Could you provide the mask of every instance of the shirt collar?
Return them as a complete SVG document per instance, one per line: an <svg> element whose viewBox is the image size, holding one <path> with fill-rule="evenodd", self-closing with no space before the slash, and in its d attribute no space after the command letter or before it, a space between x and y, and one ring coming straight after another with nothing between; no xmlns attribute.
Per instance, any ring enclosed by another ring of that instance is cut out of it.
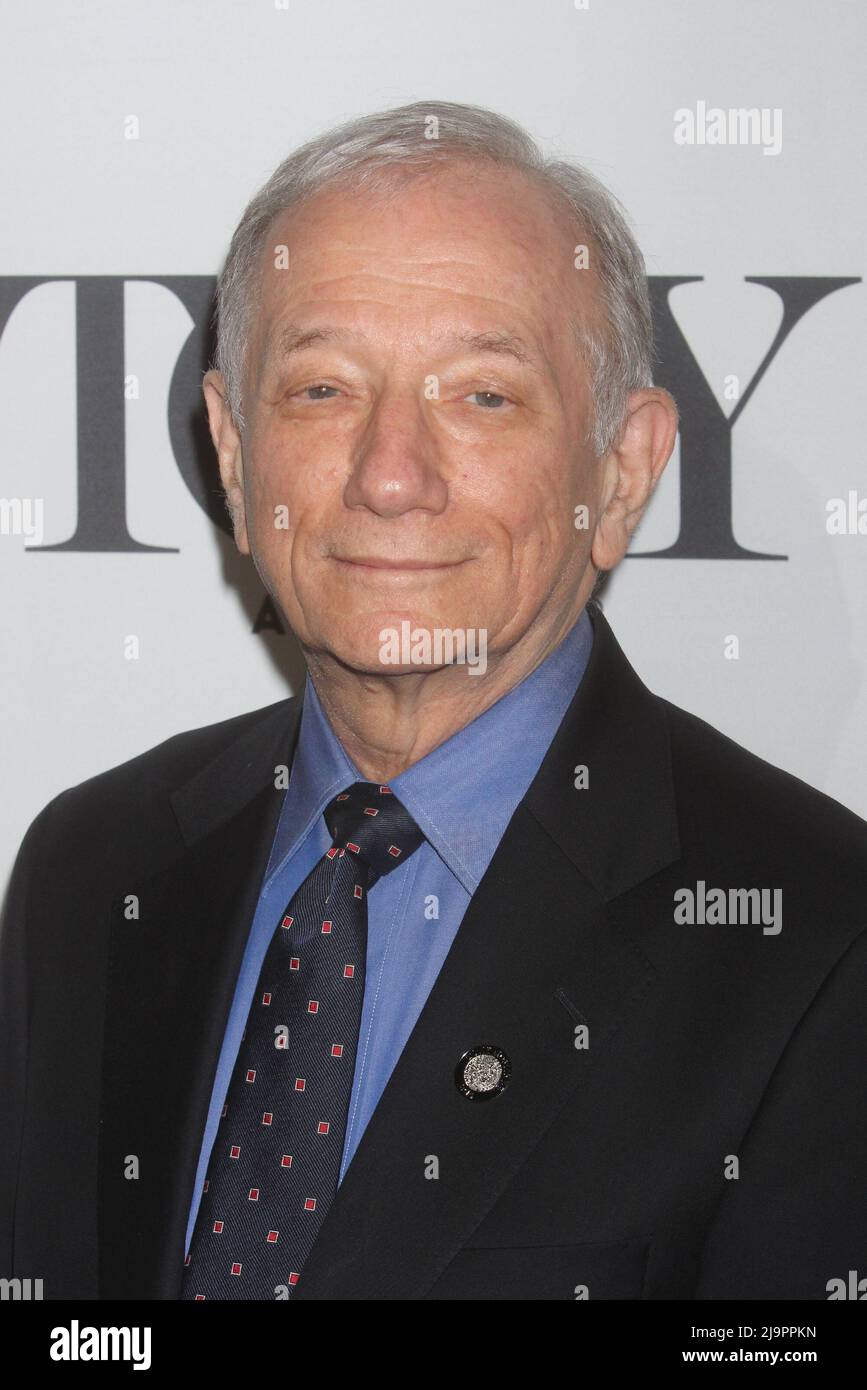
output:
<svg viewBox="0 0 867 1390"><path fill-rule="evenodd" d="M540 665L488 709L407 770L387 783L412 816L429 843L470 895L474 893L516 809L535 776L584 674L593 641L592 625L585 609L561 643ZM330 725L308 673L305 684L297 749L266 876L277 873L306 837L332 798L356 780L366 780L346 753Z"/></svg>

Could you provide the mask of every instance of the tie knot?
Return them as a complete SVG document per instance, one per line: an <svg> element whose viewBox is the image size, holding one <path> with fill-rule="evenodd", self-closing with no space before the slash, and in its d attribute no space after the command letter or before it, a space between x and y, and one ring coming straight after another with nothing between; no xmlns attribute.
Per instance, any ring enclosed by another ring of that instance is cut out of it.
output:
<svg viewBox="0 0 867 1390"><path fill-rule="evenodd" d="M422 843L424 836L411 815L386 785L358 781L334 798L325 809L324 816L335 846L355 854L368 865L371 872L370 884L405 861Z"/></svg>

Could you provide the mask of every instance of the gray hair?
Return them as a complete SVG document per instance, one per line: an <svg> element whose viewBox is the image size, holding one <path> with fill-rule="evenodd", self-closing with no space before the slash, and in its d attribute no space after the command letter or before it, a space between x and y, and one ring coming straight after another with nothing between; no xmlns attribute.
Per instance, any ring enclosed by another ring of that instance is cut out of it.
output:
<svg viewBox="0 0 867 1390"><path fill-rule="evenodd" d="M437 160L460 158L484 161L518 170L537 181L548 194L568 205L580 236L586 239L602 295L601 332L590 324L576 325L576 345L591 374L594 415L591 438L595 453L601 457L617 442L624 426L628 392L652 385L652 327L645 266L621 205L596 178L580 165L544 156L534 141L515 121L481 107L441 101L418 102L353 119L306 143L284 160L248 205L235 231L217 287L217 344L215 365L225 379L229 408L238 427L244 429L241 389L253 315L262 288L255 275L269 227L277 216L330 183L347 180L355 189L370 187L389 168L428 170Z"/></svg>

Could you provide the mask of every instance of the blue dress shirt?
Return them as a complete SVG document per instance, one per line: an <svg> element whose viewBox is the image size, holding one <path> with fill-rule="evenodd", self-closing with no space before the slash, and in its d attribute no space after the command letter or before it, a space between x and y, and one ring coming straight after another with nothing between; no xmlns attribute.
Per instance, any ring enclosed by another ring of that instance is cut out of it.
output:
<svg viewBox="0 0 867 1390"><path fill-rule="evenodd" d="M589 618L584 610L568 634L538 667L478 717L388 784L425 834L425 840L407 862L376 882L368 895L368 940L365 986L359 1042L340 1175L341 1182L374 1110L434 984L471 899L515 811L534 778L585 672L594 636ZM296 752L237 983L215 1077L187 1226L186 1245L189 1249L208 1163L260 970L273 933L293 895L332 843L322 812L334 796L362 777L335 735L307 675Z"/></svg>

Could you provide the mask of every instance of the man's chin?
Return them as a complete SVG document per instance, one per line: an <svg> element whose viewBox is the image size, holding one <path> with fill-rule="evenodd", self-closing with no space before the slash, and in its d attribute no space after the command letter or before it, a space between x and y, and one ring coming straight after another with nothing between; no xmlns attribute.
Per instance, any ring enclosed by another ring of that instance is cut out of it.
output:
<svg viewBox="0 0 867 1390"><path fill-rule="evenodd" d="M448 666L466 664L467 654L474 656L480 650L480 638L476 631L454 623L432 622L427 616L409 617L405 614L387 614L372 624L368 617L349 624L343 632L329 631L328 650L333 659L342 666L360 675L387 676L438 670ZM481 645L486 645L487 633L481 634Z"/></svg>

